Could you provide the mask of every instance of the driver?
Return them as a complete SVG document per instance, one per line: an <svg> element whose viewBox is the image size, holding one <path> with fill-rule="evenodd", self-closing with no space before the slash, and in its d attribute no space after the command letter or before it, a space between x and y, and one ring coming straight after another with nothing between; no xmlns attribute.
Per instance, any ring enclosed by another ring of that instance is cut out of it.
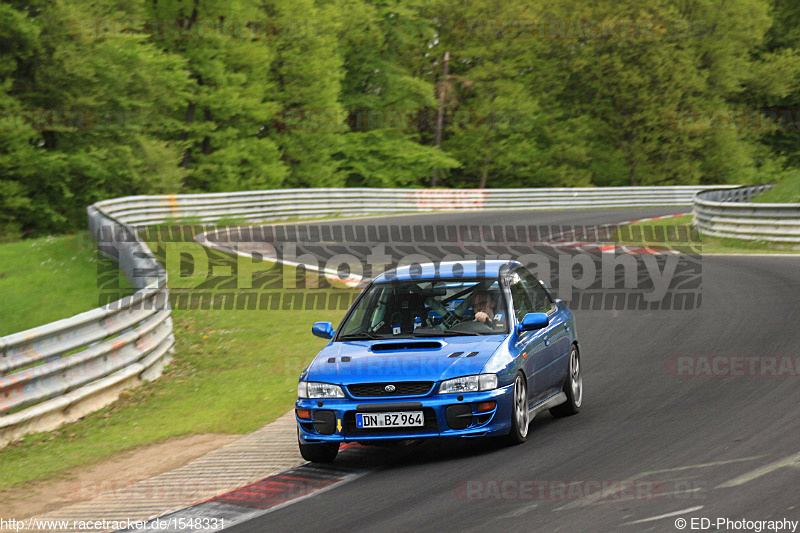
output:
<svg viewBox="0 0 800 533"><path fill-rule="evenodd" d="M496 319L495 309L497 304L496 299L487 290L480 290L473 295L472 304L474 316L474 320L485 324L491 327L495 327L495 317Z"/></svg>

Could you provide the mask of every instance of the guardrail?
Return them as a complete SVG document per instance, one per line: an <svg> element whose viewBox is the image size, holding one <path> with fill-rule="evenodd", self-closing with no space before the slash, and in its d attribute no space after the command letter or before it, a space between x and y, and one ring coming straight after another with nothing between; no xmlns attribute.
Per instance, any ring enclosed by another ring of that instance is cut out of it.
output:
<svg viewBox="0 0 800 533"><path fill-rule="evenodd" d="M200 222L211 222L227 219L234 221L264 221L298 217L317 217L343 215L387 214L449 210L503 209L508 210L637 207L690 206L695 193L712 188L708 186L675 186L669 187L559 188L535 189L503 189L425 190L357 188L349 189L298 189L208 194L126 197L97 203L107 213L128 224L142 226L174 220L188 220Z"/></svg>
<svg viewBox="0 0 800 533"><path fill-rule="evenodd" d="M774 203L750 203L753 197L769 189L773 185L755 185L732 189L703 191L698 193L693 200L693 213L696 226L702 233L712 236L778 242L800 242L800 204Z"/></svg>
<svg viewBox="0 0 800 533"><path fill-rule="evenodd" d="M127 197L99 202L88 208L89 226L101 252L115 260L138 290L134 295L73 317L0 338L0 447L28 432L49 430L65 422L74 420L113 401L123 389L157 377L169 359L174 342L165 272L145 243L138 238L136 229L172 220L188 222L267 221L298 217L308 218L338 215L357 215L454 210L506 209L511 210L619 207L689 206L696 193L711 187L681 186L673 187L647 187L460 190L355 189L301 189L209 194Z"/></svg>
<svg viewBox="0 0 800 533"><path fill-rule="evenodd" d="M30 432L49 430L103 407L118 397L120 392L141 382L157 378L170 357L174 340L165 272L146 245L137 238L134 230L93 206L88 209L90 228L102 253L114 259L139 290L132 295L102 307L42 326L0 338L0 447Z"/></svg>

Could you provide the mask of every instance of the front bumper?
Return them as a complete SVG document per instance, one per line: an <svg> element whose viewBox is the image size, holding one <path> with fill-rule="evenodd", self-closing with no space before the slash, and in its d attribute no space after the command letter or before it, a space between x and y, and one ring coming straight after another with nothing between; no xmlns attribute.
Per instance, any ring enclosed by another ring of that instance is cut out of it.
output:
<svg viewBox="0 0 800 533"><path fill-rule="evenodd" d="M376 399L298 399L296 403L296 415L299 439L304 443L341 442L362 442L444 437L473 437L496 436L507 434L510 429L513 397L513 385L488 391L460 394L433 394L423 397L399 397ZM360 429L356 427L355 416L357 412L390 412L423 411L425 425L421 427ZM478 403L496 401L495 409L478 411ZM298 417L297 410L311 410L311 419Z"/></svg>

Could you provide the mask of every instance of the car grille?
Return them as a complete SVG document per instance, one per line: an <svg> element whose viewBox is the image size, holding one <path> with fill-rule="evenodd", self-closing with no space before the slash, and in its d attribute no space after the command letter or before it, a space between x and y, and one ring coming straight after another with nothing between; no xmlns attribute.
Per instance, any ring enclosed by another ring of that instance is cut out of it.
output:
<svg viewBox="0 0 800 533"><path fill-rule="evenodd" d="M431 389L434 383L430 381L414 381L412 382L395 382L354 384L347 387L351 395L355 397L385 397L426 395ZM396 389L390 392L385 389L389 385L393 385Z"/></svg>

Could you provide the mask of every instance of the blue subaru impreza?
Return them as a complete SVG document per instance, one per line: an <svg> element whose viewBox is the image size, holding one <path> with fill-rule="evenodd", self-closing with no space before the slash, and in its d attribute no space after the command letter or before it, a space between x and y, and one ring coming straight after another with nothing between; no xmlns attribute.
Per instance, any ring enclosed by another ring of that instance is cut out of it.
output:
<svg viewBox="0 0 800 533"><path fill-rule="evenodd" d="M311 332L330 341L300 375L296 408L299 448L304 459L315 462L333 462L342 442L374 443L378 441L448 437L504 437L510 444L525 442L533 416L547 409L555 416L577 414L582 402L582 382L579 346L572 312L516 260L431 263L401 267L378 276L358 296L336 332L329 321L315 323Z"/></svg>

